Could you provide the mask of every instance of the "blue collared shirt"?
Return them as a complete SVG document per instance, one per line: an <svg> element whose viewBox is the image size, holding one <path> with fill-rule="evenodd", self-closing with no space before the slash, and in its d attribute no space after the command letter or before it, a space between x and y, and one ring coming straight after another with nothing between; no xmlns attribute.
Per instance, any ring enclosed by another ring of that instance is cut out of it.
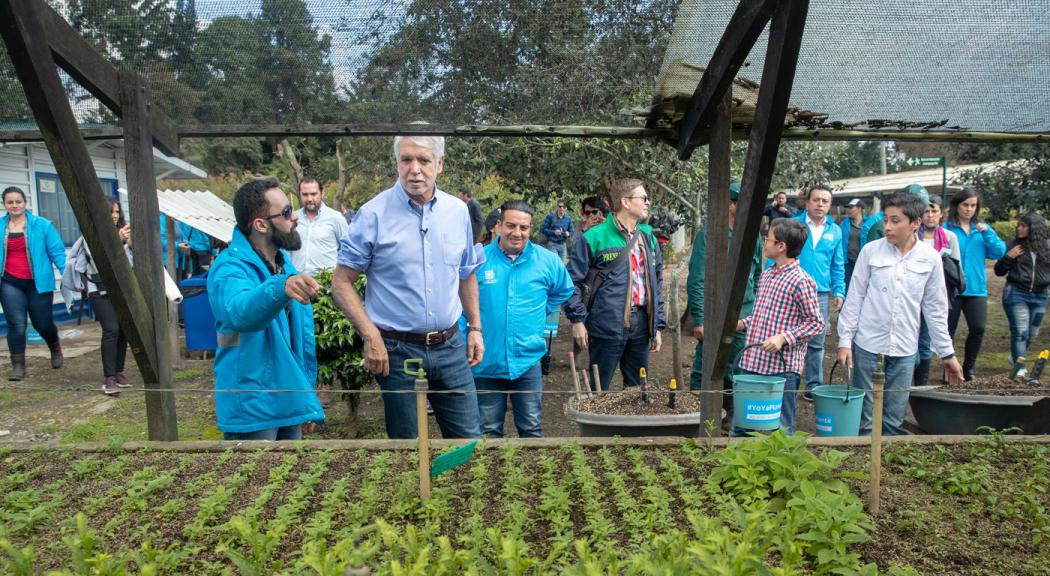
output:
<svg viewBox="0 0 1050 576"><path fill-rule="evenodd" d="M458 292L460 282L469 278L484 260L483 249L474 245L468 209L463 202L438 189L424 207L412 202L398 181L393 187L377 195L357 212L340 244L338 264L364 273L366 277L365 309L370 319L382 330L421 333L444 330L453 325L463 312Z"/></svg>

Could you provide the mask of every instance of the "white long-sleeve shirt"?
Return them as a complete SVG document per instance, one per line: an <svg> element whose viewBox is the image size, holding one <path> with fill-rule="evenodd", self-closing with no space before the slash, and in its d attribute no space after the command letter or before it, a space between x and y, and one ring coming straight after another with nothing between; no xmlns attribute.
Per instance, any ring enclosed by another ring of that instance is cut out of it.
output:
<svg viewBox="0 0 1050 576"><path fill-rule="evenodd" d="M342 214L322 203L316 218L312 221L301 207L298 212L299 217L297 229L302 240L302 249L290 253L294 267L301 273L313 274L321 268L335 269L340 243L349 226Z"/></svg>
<svg viewBox="0 0 1050 576"><path fill-rule="evenodd" d="M839 348L851 348L854 343L869 352L896 357L910 356L917 352L921 318L924 316L930 332L932 351L942 358L955 353L947 328L948 302L941 257L933 248L922 242L917 242L907 254L901 254L898 249L883 238L865 245L858 256L846 301L838 319Z"/></svg>

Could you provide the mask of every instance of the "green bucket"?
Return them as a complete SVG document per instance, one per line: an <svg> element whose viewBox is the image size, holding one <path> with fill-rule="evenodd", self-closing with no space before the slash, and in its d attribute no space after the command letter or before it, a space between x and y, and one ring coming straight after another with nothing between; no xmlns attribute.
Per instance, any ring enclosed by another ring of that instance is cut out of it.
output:
<svg viewBox="0 0 1050 576"><path fill-rule="evenodd" d="M846 385L835 385L831 384L816 387L811 391L814 398L814 406L817 436L859 436L860 423L865 392L857 388L851 388L852 380L852 370L849 370ZM829 376L829 383L833 377L835 369L838 365L836 361Z"/></svg>
<svg viewBox="0 0 1050 576"><path fill-rule="evenodd" d="M740 374L739 363L744 351L749 348L760 346L762 344L753 344L746 347L738 354L733 376L733 390L734 426L750 430L777 430L780 426L780 417L783 401L785 378L781 376L772 376L752 374Z"/></svg>

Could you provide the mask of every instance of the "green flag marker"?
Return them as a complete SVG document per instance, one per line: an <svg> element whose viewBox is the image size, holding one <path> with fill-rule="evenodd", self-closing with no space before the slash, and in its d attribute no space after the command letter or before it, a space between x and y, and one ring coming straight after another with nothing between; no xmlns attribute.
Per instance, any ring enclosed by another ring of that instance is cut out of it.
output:
<svg viewBox="0 0 1050 576"><path fill-rule="evenodd" d="M475 448L477 444L476 440L438 456L434 459L431 471L431 477L435 477L442 473L446 472L467 462L471 459Z"/></svg>

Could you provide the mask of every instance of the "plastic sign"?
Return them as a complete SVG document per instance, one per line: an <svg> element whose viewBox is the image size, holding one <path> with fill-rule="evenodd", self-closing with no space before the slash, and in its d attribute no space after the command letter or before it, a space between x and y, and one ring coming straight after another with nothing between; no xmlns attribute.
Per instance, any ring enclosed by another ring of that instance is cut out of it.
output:
<svg viewBox="0 0 1050 576"><path fill-rule="evenodd" d="M431 471L431 477L435 477L442 473L449 471L469 461L477 444L476 440L438 456L434 459Z"/></svg>
<svg viewBox="0 0 1050 576"><path fill-rule="evenodd" d="M946 157L910 157L906 160L906 164L913 167L927 167L944 166L946 161Z"/></svg>

